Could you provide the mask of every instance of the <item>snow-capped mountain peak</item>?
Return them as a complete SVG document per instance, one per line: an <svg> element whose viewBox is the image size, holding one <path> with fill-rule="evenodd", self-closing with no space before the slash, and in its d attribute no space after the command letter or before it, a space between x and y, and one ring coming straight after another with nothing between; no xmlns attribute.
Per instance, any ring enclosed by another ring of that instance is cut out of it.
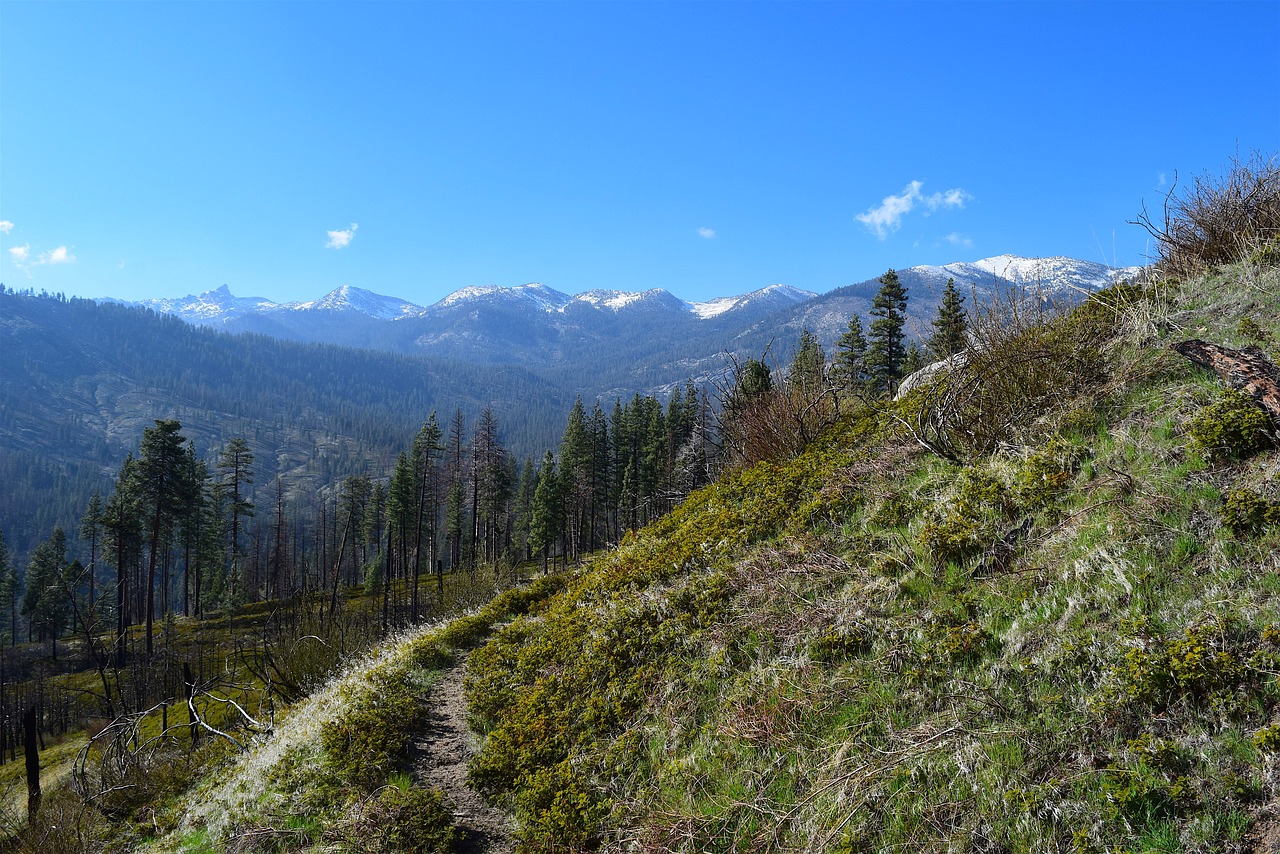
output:
<svg viewBox="0 0 1280 854"><path fill-rule="evenodd" d="M721 297L706 301L690 303L690 308L699 318L706 319L718 316L726 312L752 304L775 304L780 308L813 298L816 294L783 284L774 284L740 296Z"/></svg>
<svg viewBox="0 0 1280 854"><path fill-rule="evenodd" d="M449 294L434 304L431 308L445 308L471 302L496 299L508 299L532 305L540 310L549 312L559 310L572 299L569 296L537 282L511 287L492 285L464 287Z"/></svg>
<svg viewBox="0 0 1280 854"><path fill-rule="evenodd" d="M984 288L1004 282L1021 287L1038 288L1050 294L1087 293L1135 277L1142 267L1115 268L1104 264L1059 256L1043 258L1030 258L1009 254L1004 254L971 262L957 262L940 266L922 265L898 272L911 272L937 279L953 278L959 284Z"/></svg>
<svg viewBox="0 0 1280 854"><path fill-rule="evenodd" d="M415 305L397 297L379 295L369 290L349 285L344 285L327 294L319 300L287 304L289 308L296 311L318 310L325 311L355 312L379 319L392 319L417 314L422 310L420 306Z"/></svg>

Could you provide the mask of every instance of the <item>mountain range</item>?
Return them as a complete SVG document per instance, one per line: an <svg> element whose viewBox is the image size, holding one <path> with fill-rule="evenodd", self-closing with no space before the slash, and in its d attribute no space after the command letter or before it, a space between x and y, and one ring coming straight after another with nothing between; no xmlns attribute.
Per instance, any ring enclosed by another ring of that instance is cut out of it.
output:
<svg viewBox="0 0 1280 854"><path fill-rule="evenodd" d="M569 295L542 284L465 287L426 307L347 284L313 301L278 303L264 298L235 296L227 285L194 296L133 302L194 324L234 332L252 332L296 341L321 342L485 364L520 365L561 374L577 394L604 397L662 390L689 377L713 377L733 357L759 356L767 350L775 363L785 359L802 329L808 329L830 350L854 313L866 316L880 283L875 278L818 294L779 283L738 295L697 302L686 301L660 288L636 292L600 289ZM1036 259L1004 255L968 263L910 267L897 272L910 294L908 331L924 338L948 278L965 294L979 297L1012 287L1034 288L1054 299L1067 299L1134 276L1141 267L1115 268L1098 263L1060 257Z"/></svg>

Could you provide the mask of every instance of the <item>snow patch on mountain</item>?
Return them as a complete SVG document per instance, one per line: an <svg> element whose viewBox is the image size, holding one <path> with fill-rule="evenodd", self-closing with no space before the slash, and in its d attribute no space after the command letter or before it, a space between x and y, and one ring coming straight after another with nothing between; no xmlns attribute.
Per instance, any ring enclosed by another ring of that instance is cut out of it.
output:
<svg viewBox="0 0 1280 854"><path fill-rule="evenodd" d="M278 304L262 297L235 297L226 284L198 295L189 295L177 298L157 298L124 304L142 305L164 314L177 315L191 323L202 325L216 325L253 312L279 308Z"/></svg>
<svg viewBox="0 0 1280 854"><path fill-rule="evenodd" d="M706 301L689 303L690 310L700 318L707 319L715 317L737 308L761 302L773 303L781 307L801 302L813 298L817 294L782 284L775 284L743 295L730 297L721 297Z"/></svg>
<svg viewBox="0 0 1280 854"><path fill-rule="evenodd" d="M316 301L291 303L280 307L296 311L320 310L325 311L356 312L377 319L389 320L419 314L422 308L397 297L384 296L365 289L347 285L343 285Z"/></svg>
<svg viewBox="0 0 1280 854"><path fill-rule="evenodd" d="M530 283L521 286L505 287L492 285L486 286L470 286L454 291L433 305L432 308L444 308L464 303L497 298L511 298L531 304L544 311L551 312L559 310L573 299L567 295L539 283Z"/></svg>
<svg viewBox="0 0 1280 854"><path fill-rule="evenodd" d="M1049 293L1084 293L1091 292L1134 277L1141 271L1141 267L1116 268L1104 264L1063 257L1033 258L1005 254L972 262L958 262L941 266L921 266L910 268L913 272L943 278L953 278L959 283L982 287L1004 282L1023 287L1040 288Z"/></svg>

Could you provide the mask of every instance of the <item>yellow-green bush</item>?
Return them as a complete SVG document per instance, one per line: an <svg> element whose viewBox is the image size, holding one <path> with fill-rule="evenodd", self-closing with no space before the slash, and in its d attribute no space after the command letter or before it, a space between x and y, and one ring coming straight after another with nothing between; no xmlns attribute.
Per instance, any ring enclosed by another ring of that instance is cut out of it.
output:
<svg viewBox="0 0 1280 854"><path fill-rule="evenodd" d="M451 811L442 791L438 789L427 789L390 785L380 790L369 815L369 823L373 831L373 838L360 839L361 847L373 847L388 854L403 852L420 852L424 854L448 854L463 838L454 823Z"/></svg>
<svg viewBox="0 0 1280 854"><path fill-rule="evenodd" d="M1187 424L1187 431L1196 446L1215 461L1241 461L1272 444L1271 434L1274 429L1270 417L1241 392L1225 389L1220 396Z"/></svg>
<svg viewBox="0 0 1280 854"><path fill-rule="evenodd" d="M1229 491L1224 498L1220 511L1222 524L1238 535L1247 535L1254 534L1270 526L1280 526L1280 503L1267 500L1253 490L1242 488Z"/></svg>
<svg viewBox="0 0 1280 854"><path fill-rule="evenodd" d="M322 733L322 745L333 767L352 784L371 790L382 784L390 773L406 758L412 735L424 718L424 706L420 700L410 695L402 681L382 676L373 691L354 699L343 712Z"/></svg>

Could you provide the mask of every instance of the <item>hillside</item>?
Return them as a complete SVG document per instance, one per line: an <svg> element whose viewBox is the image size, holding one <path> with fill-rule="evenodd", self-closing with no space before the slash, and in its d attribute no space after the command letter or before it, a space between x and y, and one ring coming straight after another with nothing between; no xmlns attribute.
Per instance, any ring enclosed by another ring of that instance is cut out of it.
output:
<svg viewBox="0 0 1280 854"><path fill-rule="evenodd" d="M1111 317L1123 290L1067 320L1079 342L1094 323L1110 327L1101 369L989 450L974 449L958 464L926 452L900 428L918 422L919 397L849 419L793 462L762 462L725 479L575 578L537 617L518 619L472 657L467 696L485 747L471 769L474 783L514 811L531 851L567 844L609 850L802 851L1177 851L1244 850L1273 833L1280 602L1275 582L1280 453L1252 428L1233 433L1255 411L1166 346L1189 335L1233 346L1260 344L1277 357L1280 271L1242 265L1194 281L1153 289Z"/></svg>
<svg viewBox="0 0 1280 854"><path fill-rule="evenodd" d="M460 408L470 421L485 407L493 407L507 443L518 455L538 455L558 438L558 430L573 401L532 372L508 365L499 370L448 361L218 332L140 308L8 293L0 293L0 337L8 358L0 377L0 473L7 487L0 495L0 520L7 543L21 556L58 524L72 531L92 492L106 493L122 461L154 419L178 418L202 456L234 436L246 437L257 457L259 484L283 475L289 488L307 496L347 475L389 465L433 409L445 420Z"/></svg>
<svg viewBox="0 0 1280 854"><path fill-rule="evenodd" d="M480 734L468 784L511 814L518 851L1266 851L1280 835L1275 757L1280 749L1280 588L1274 583L1280 534L1280 455L1261 411L1169 347L1191 337L1280 356L1280 267L1238 263L1197 278L1107 290L1067 316L1040 316L1006 332L1000 353L1039 365L1072 363L1070 370L1021 375L1021 392L1037 401L983 446L973 437L944 446L929 432L930 387L894 403L853 411L799 455L742 467L584 567L503 594L472 616L405 638L314 711L286 717L279 739L249 753L166 818L174 828L156 850L178 850L197 835L219 849L290 834L289 849L319 850L366 827L365 847L389 850L508 850L449 807L457 798L405 751L429 732L462 671L470 725ZM991 425L1010 387L989 383L985 408L952 412ZM396 804L427 798L414 826ZM955 451L956 461L924 449L920 437ZM397 847L414 827L423 848ZM322 733L292 735L291 719Z"/></svg>

